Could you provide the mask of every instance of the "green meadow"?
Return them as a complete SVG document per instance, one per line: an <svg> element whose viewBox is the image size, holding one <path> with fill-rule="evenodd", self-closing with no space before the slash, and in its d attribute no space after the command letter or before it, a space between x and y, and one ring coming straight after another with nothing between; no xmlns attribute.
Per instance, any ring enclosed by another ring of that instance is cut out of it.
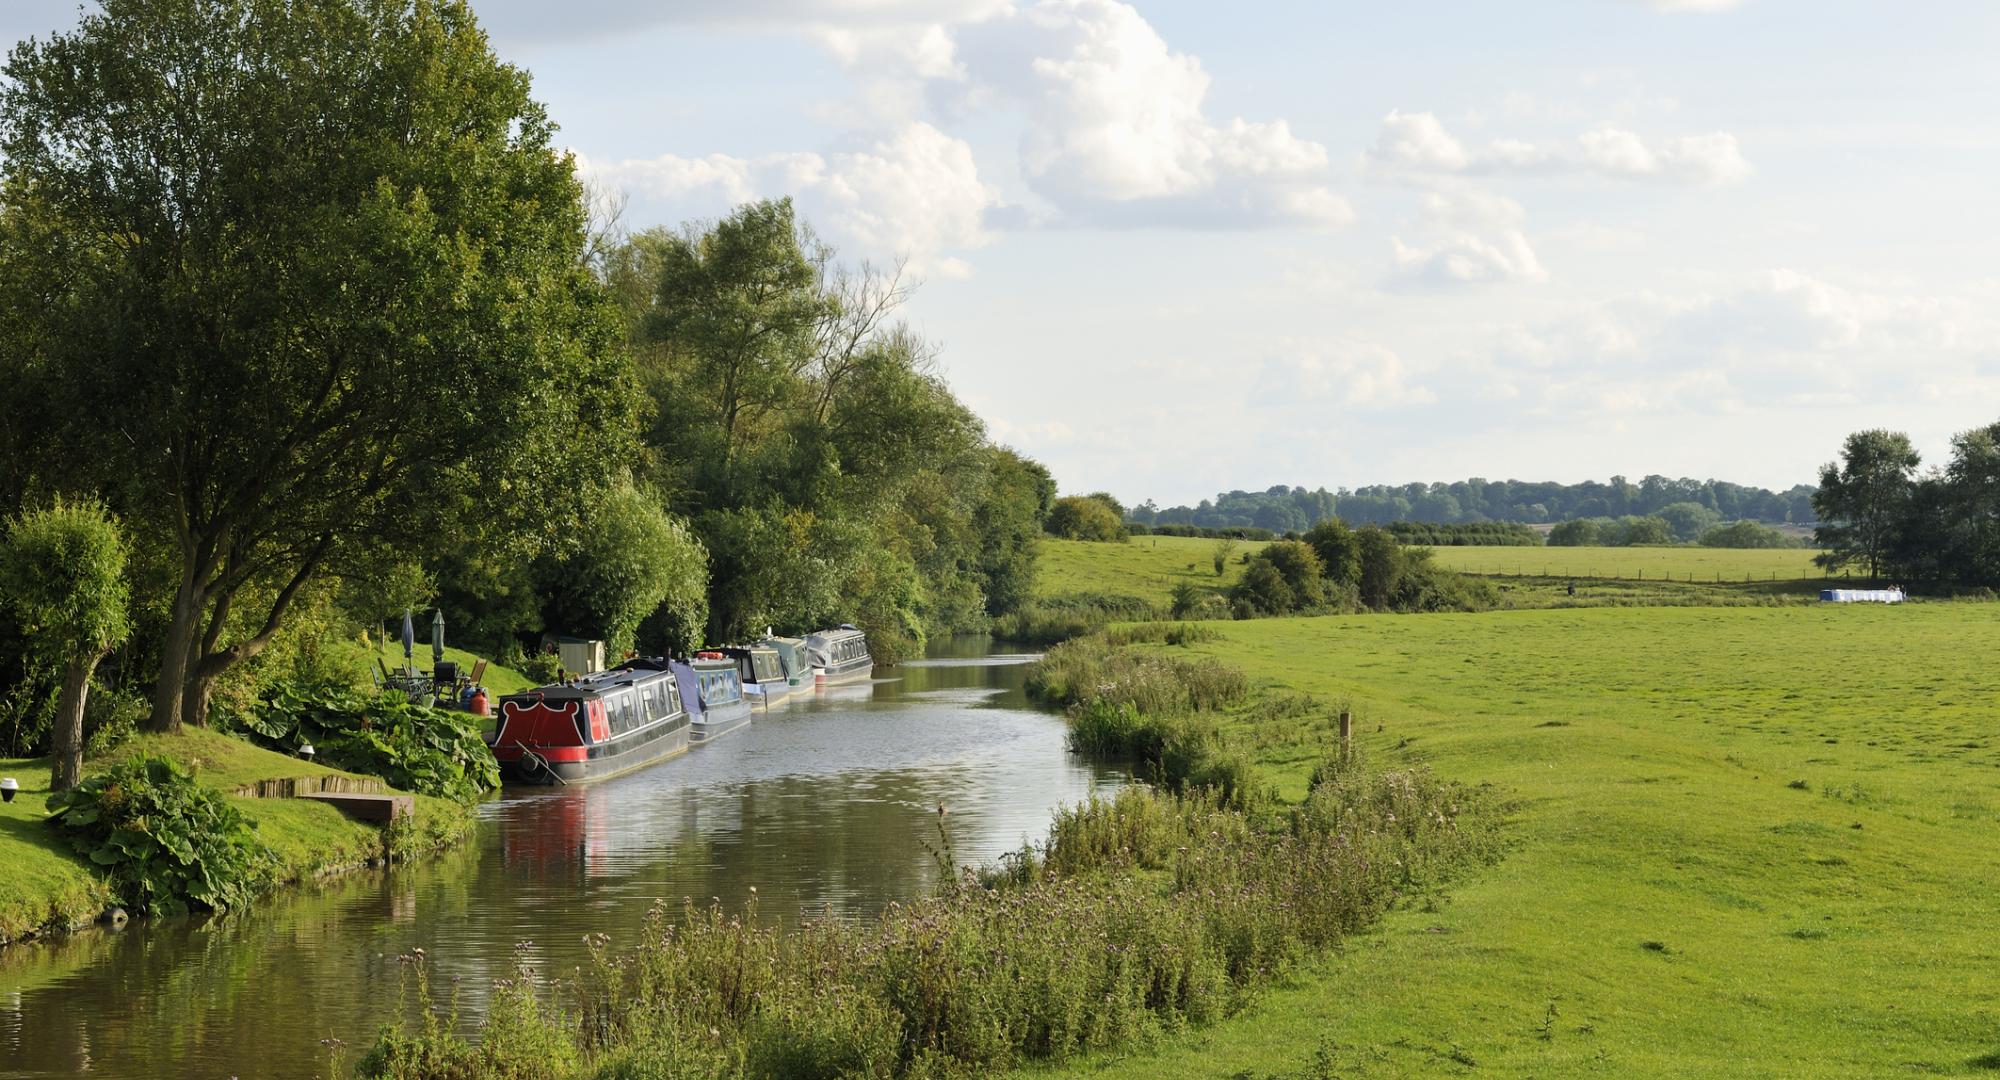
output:
<svg viewBox="0 0 2000 1080"><path fill-rule="evenodd" d="M1818 551L1806 549L1736 549L1689 546L1659 547L1602 547L1442 546L1433 548L1435 562L1446 567L1472 574L1590 578L1657 579L1703 582L1720 582L1821 580L1823 573L1812 561Z"/></svg>
<svg viewBox="0 0 2000 1080"><path fill-rule="evenodd" d="M1855 1077L1993 1074L2000 1062L2000 742L1994 724L2000 605L1953 603L1879 607L1696 607L1502 611L1476 615L1366 616L1209 623L1216 636L1191 648L1242 668L1267 698L1300 693L1355 709L1358 745L1378 766L1428 762L1442 777L1490 785L1511 804L1507 856L1456 889L1442 907L1394 912L1376 929L1296 971L1242 1016L1131 1052L1069 1064L1069 1071L1105 1077ZM1250 708L1229 729L1286 797L1299 797L1331 721Z"/></svg>
<svg viewBox="0 0 2000 1080"><path fill-rule="evenodd" d="M1223 575L1215 575L1213 562L1218 540L1171 536L1130 537L1124 542L1099 542L1043 538L1035 580L1035 595L1045 597L1081 594L1135 595L1163 605L1170 602L1174 586L1185 581L1218 588L1233 584L1243 573L1242 557L1263 548L1263 542L1232 541Z"/></svg>

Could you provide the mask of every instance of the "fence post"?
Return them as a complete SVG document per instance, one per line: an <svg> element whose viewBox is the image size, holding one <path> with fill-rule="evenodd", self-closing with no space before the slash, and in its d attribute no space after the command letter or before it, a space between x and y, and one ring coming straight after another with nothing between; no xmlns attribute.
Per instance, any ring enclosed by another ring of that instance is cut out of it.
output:
<svg viewBox="0 0 2000 1080"><path fill-rule="evenodd" d="M1342 710L1338 717L1339 736L1344 750L1351 744L1352 736L1352 713L1347 710Z"/></svg>

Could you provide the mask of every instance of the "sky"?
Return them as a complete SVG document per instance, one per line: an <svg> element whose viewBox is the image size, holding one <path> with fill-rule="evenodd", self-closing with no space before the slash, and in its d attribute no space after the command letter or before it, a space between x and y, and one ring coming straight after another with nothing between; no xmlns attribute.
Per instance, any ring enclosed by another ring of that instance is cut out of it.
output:
<svg viewBox="0 0 2000 1080"><path fill-rule="evenodd" d="M1537 0L1383 3L1181 0L471 0L501 56L528 69L587 179L625 198L625 228L712 218L749 199L787 195L849 262L906 263L922 284L903 314L940 347L946 377L998 439L1048 464L1066 492L1110 490L1128 501L1191 502L1224 489L1512 478L1565 481L1658 473L1782 487L1811 480L1851 430L1907 430L1930 462L1942 462L1952 433L2000 419L2000 64L2000 6L1985 0ZM74 25L75 0L9 0L0 7L0 42Z"/></svg>

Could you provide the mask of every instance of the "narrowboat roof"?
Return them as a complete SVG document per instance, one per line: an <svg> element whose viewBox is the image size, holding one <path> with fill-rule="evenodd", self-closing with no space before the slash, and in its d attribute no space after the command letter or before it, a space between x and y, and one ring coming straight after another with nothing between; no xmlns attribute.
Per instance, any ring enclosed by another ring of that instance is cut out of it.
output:
<svg viewBox="0 0 2000 1080"><path fill-rule="evenodd" d="M726 656L745 656L757 653L770 653L775 655L779 652L773 645L761 643L745 646L734 645L720 647L714 651L722 652Z"/></svg>
<svg viewBox="0 0 2000 1080"><path fill-rule="evenodd" d="M669 676L664 660L642 659L626 662L611 670L583 675L566 684L550 684L503 696L517 699L536 695L542 699L569 700L589 698L608 692L657 680Z"/></svg>
<svg viewBox="0 0 2000 1080"><path fill-rule="evenodd" d="M865 639L865 633L849 625L844 625L838 628L819 631L808 634L805 640L808 644L832 642L860 637Z"/></svg>

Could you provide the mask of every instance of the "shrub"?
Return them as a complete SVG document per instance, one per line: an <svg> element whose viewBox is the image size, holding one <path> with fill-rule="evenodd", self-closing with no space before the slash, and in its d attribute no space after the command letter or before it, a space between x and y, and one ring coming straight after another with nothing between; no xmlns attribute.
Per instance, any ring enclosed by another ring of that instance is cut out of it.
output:
<svg viewBox="0 0 2000 1080"><path fill-rule="evenodd" d="M1417 548L1404 550L1403 566L1390 604L1395 611L1407 613L1428 613L1452 611L1488 611L1499 603L1499 594L1490 582L1453 571L1433 563L1430 549Z"/></svg>
<svg viewBox="0 0 2000 1080"><path fill-rule="evenodd" d="M295 753L301 744L312 744L321 763L349 771L377 776L398 789L470 802L500 786L498 765L470 715L411 703L398 692L364 693L340 687L317 687L283 682L268 689L255 705L232 719L255 743L285 753Z"/></svg>
<svg viewBox="0 0 2000 1080"><path fill-rule="evenodd" d="M993 620L991 630L994 636L1006 641L1035 645L1051 644L1087 635L1114 621L1129 621L1154 618L1159 614L1154 605L1144 598L1124 594L1072 593L1034 600Z"/></svg>
<svg viewBox="0 0 2000 1080"><path fill-rule="evenodd" d="M1071 496L1057 499L1045 522L1045 529L1051 534L1064 539L1109 542L1120 542L1126 539L1126 533L1119 514L1099 499L1086 496Z"/></svg>
<svg viewBox="0 0 2000 1080"><path fill-rule="evenodd" d="M1283 540L1271 543L1255 554L1235 592L1236 597L1264 614L1283 614L1304 608L1315 608L1324 605L1326 598L1323 563L1312 546L1296 540Z"/></svg>
<svg viewBox="0 0 2000 1080"><path fill-rule="evenodd" d="M1335 585L1354 585L1359 579L1359 545L1354 531L1338 518L1330 518L1315 525L1303 535L1303 541L1311 547L1322 563L1324 575Z"/></svg>
<svg viewBox="0 0 2000 1080"><path fill-rule="evenodd" d="M1586 518L1562 522L1554 527L1548 534L1547 543L1552 546L1596 546L1602 543L1598 522Z"/></svg>
<svg viewBox="0 0 2000 1080"><path fill-rule="evenodd" d="M244 905L270 880L274 859L255 836L251 825L220 794L198 783L189 769L166 757L138 756L88 778L74 788L51 796L49 825L61 831L74 849L107 872L120 899L141 913L178 914L194 909L221 910Z"/></svg>
<svg viewBox="0 0 2000 1080"><path fill-rule="evenodd" d="M1248 695L1248 681L1242 673L1208 658L1183 658L1151 650L1117 648L1101 636L1073 640L1057 646L1031 668L1027 677L1027 692L1045 704L1064 709L1100 700L1112 705L1130 705L1145 713L1162 714L1220 708L1241 700Z"/></svg>

